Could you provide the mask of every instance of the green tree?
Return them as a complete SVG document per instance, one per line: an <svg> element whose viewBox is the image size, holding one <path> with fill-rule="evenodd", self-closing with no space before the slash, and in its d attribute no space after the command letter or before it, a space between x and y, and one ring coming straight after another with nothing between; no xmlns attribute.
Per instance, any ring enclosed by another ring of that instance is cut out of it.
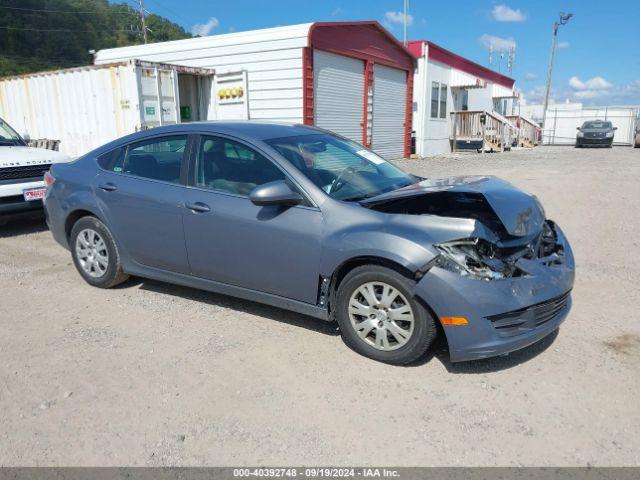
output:
<svg viewBox="0 0 640 480"><path fill-rule="evenodd" d="M92 60L89 50L95 50L143 43L143 39L138 11L126 4L111 4L106 0L0 0L0 76L11 75L90 64ZM148 42L156 42L181 39L192 37L182 27L158 15L151 14L147 16Z"/></svg>

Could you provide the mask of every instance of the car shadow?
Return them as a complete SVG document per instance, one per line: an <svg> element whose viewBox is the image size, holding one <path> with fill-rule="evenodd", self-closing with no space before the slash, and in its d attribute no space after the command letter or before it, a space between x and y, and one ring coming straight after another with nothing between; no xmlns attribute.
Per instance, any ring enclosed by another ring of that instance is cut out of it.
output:
<svg viewBox="0 0 640 480"><path fill-rule="evenodd" d="M114 288L130 288L137 285L141 289L164 295L168 295L206 304L216 307L226 308L266 318L331 336L339 335L339 331L335 322L327 322L316 318L263 304L233 297L188 287L181 286L153 280L134 277Z"/></svg>
<svg viewBox="0 0 640 480"><path fill-rule="evenodd" d="M536 357L548 349L555 341L559 333L559 328L537 342L527 347L505 355L479 360L451 363L448 350L444 344L444 348L434 349L433 356L442 363L449 373L458 374L479 374L496 372L512 368L529 361Z"/></svg>
<svg viewBox="0 0 640 480"><path fill-rule="evenodd" d="M137 277L132 277L127 281L113 289L125 289L134 287L160 294L173 296L196 302L205 303L212 306L226 308L266 318L330 336L336 336L340 334L337 322L328 322L280 308L203 290ZM549 348L554 342L558 335L559 330L557 329L544 338L527 347L509 354L487 359L454 363L450 362L448 347L444 333L440 331L433 344L425 354L415 361L403 366L407 368L421 367L436 359L441 362L449 373L458 374L478 374L496 372L515 367L534 358Z"/></svg>
<svg viewBox="0 0 640 480"><path fill-rule="evenodd" d="M39 213L28 217L8 220L6 224L0 224L0 238L6 238L19 236L42 232L48 230L43 213Z"/></svg>

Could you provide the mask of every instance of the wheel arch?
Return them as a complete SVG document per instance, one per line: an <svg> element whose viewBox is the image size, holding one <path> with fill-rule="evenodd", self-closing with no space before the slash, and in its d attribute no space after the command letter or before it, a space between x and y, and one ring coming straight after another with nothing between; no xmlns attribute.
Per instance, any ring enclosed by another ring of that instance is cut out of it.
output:
<svg viewBox="0 0 640 480"><path fill-rule="evenodd" d="M71 240L70 239L71 231L76 222L82 218L88 216L92 216L104 223L100 216L93 211L85 208L78 208L73 210L67 215L65 219L64 230L67 241Z"/></svg>
<svg viewBox="0 0 640 480"><path fill-rule="evenodd" d="M340 284L347 274L356 268L366 265L374 265L386 267L393 270L410 279L414 280L418 280L418 272L413 270L407 265L386 257L371 255L361 255L347 259L337 266L332 273L329 280L329 289L328 293L329 301L327 306L328 310L329 318L333 320L333 308L335 304L337 292Z"/></svg>

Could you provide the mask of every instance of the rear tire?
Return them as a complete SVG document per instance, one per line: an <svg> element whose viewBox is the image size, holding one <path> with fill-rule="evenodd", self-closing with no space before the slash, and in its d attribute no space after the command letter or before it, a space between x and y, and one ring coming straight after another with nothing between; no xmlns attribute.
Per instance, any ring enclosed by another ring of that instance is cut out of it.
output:
<svg viewBox="0 0 640 480"><path fill-rule="evenodd" d="M358 353L369 358L389 364L400 365L411 363L424 355L436 337L437 330L433 317L413 296L415 282L392 269L377 265L366 265L356 268L347 274L338 287L335 316L340 328L341 335L345 344Z"/></svg>
<svg viewBox="0 0 640 480"><path fill-rule="evenodd" d="M85 281L91 285L100 288L110 288L127 280L129 276L123 272L117 247L109 230L100 220L92 216L86 216L79 219L74 225L71 231L69 243L73 260L78 271Z"/></svg>

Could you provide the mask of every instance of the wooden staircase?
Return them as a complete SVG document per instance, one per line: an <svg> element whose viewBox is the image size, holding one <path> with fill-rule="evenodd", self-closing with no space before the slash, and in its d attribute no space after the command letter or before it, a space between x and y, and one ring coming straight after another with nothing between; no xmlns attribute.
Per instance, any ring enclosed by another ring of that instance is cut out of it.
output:
<svg viewBox="0 0 640 480"><path fill-rule="evenodd" d="M529 118L518 115L512 115L505 117L508 119L516 126L516 143L518 146L532 148L538 144L538 141L540 129L539 125Z"/></svg>
<svg viewBox="0 0 640 480"><path fill-rule="evenodd" d="M513 141L515 132L515 128L507 118L494 112L480 111L455 111L451 112L452 118L452 125L450 137L453 151L464 149L475 149L479 151L492 152L502 152L511 148ZM482 120L484 114L484 124Z"/></svg>

